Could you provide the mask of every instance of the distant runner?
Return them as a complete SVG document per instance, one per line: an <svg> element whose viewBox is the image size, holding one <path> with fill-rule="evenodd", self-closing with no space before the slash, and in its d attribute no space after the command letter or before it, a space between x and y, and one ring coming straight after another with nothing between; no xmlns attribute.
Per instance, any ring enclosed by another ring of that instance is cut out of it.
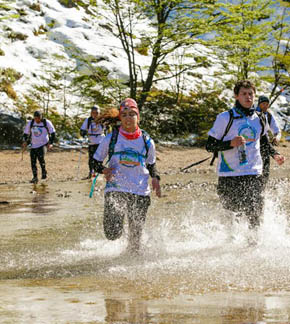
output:
<svg viewBox="0 0 290 324"><path fill-rule="evenodd" d="M267 97L263 95L259 97L258 101L258 105L256 109L259 112L263 113L265 116L267 120L269 126L269 130L270 130L273 136L272 143L277 146L279 142L281 137L281 132L280 130L277 122L273 115L268 110L270 101L268 97ZM270 156L274 157L273 156L273 151L269 150L269 147L265 141L261 139L261 155L263 162L263 182L265 187L267 183L269 178L270 172ZM267 133L267 135L269 141L269 137Z"/></svg>
<svg viewBox="0 0 290 324"><path fill-rule="evenodd" d="M249 228L253 229L259 226L264 204L264 200L262 196L263 184L262 170L263 166L260 150L260 143L262 139L273 153L273 157L279 165L284 164L284 157L274 150L269 142L266 134L267 130L266 122L262 115L260 117L254 107L254 102L256 89L252 83L247 80L236 82L234 89L235 100L236 99L235 105L230 111L226 111L218 115L214 124L209 133L206 149L210 152L218 151L218 158L217 171L219 177L217 191L221 202L224 208L247 216Z"/></svg>
<svg viewBox="0 0 290 324"><path fill-rule="evenodd" d="M90 178L95 176L95 163L93 157L94 154L104 137L104 132L102 124L96 123L96 119L100 114L100 108L97 106L93 106L91 109L91 116L84 121L81 127L80 132L83 137L87 136L88 134L89 138L88 157L89 173L87 178L90 179Z"/></svg>
<svg viewBox="0 0 290 324"><path fill-rule="evenodd" d="M94 155L96 162L96 169L98 173L103 173L106 179L104 211L104 217L103 222L105 235L110 240L115 240L121 237L123 230L124 217L128 217L129 227L129 241L128 248L131 253L139 253L142 231L145 221L148 208L150 204L150 188L148 183L149 175L152 177L152 187L158 197L161 197L160 181L160 177L156 169L156 155L154 142L146 132L140 129L138 125L140 118L137 103L129 97L120 103L119 117L121 121L121 126L114 128L112 133L108 134L102 142ZM103 166L103 161L108 156L109 162L108 167Z"/></svg>
<svg viewBox="0 0 290 324"><path fill-rule="evenodd" d="M28 122L25 128L23 136L23 142L22 147L26 148L29 143L31 143L30 158L31 156L31 165L33 176L32 180L30 182L35 184L38 182L37 165L37 159L41 167L42 175L41 179L47 179L47 174L44 156L45 158L46 149L50 150L52 148L55 137L55 129L53 125L49 120L42 118L42 113L39 111L34 111L34 119Z"/></svg>

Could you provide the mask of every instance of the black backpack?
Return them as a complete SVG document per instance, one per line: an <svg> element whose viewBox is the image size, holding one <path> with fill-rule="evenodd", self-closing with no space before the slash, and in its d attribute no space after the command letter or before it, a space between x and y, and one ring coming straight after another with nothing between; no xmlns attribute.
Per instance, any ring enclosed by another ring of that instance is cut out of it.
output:
<svg viewBox="0 0 290 324"><path fill-rule="evenodd" d="M219 140L223 141L224 138L228 133L233 123L234 119L240 119L244 117L242 115L236 116L234 116L233 109L235 108L233 108L228 111L230 116L229 121L226 128L224 133L221 139ZM262 130L261 134L263 135L265 127L267 121L266 120L265 114L262 112L260 112L256 111L256 112L259 117L262 128ZM213 153L213 157L210 163L211 167L218 156L218 151L216 151ZM269 118L268 120L268 121L270 125Z"/></svg>

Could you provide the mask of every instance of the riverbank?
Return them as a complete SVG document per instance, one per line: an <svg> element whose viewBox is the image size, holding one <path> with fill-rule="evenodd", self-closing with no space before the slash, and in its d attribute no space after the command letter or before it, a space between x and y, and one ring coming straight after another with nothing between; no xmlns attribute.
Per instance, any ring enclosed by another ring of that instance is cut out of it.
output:
<svg viewBox="0 0 290 324"><path fill-rule="evenodd" d="M81 154L79 149L63 150L55 146L53 150L46 155L46 160L48 175L48 182L53 181L74 181L82 179L88 175L88 156L87 149L82 149ZM211 156L205 149L201 148L184 147L180 146L167 146L157 145L157 165L161 175L179 174L181 169L193 163ZM20 150L4 150L0 152L0 161L1 165L0 174L0 184L21 183L25 183L30 181L32 177L29 152L22 153ZM271 162L272 176L280 178L289 176L290 172L290 142L284 142L278 147L278 151L287 158L283 166L278 168L274 161ZM215 174L215 166L209 166L210 159L188 170L187 173L196 173L202 176L206 174Z"/></svg>

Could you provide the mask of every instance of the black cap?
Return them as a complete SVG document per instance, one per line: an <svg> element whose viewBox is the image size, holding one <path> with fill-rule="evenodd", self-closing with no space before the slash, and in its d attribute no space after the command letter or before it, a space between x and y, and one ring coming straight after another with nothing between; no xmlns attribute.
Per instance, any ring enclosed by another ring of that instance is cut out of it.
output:
<svg viewBox="0 0 290 324"><path fill-rule="evenodd" d="M100 113L100 108L96 105L95 105L91 107L91 111L98 111L96 112Z"/></svg>
<svg viewBox="0 0 290 324"><path fill-rule="evenodd" d="M260 103L267 102L269 103L270 102L269 98L263 95L261 95L258 99L258 106Z"/></svg>
<svg viewBox="0 0 290 324"><path fill-rule="evenodd" d="M42 115L43 114L39 111L35 111L33 116L36 117L41 117Z"/></svg>

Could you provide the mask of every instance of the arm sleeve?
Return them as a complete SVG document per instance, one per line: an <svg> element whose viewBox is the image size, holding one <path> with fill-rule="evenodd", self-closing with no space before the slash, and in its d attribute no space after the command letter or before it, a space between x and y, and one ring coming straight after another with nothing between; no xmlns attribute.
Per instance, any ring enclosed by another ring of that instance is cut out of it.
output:
<svg viewBox="0 0 290 324"><path fill-rule="evenodd" d="M229 150L234 148L231 146L231 142L230 140L226 141L217 140L217 139L211 136L209 136L206 145L206 149L208 152L223 151Z"/></svg>
<svg viewBox="0 0 290 324"><path fill-rule="evenodd" d="M55 132L54 132L50 134L49 139L49 143L52 144L54 143L55 139L55 134L56 136Z"/></svg>
<svg viewBox="0 0 290 324"><path fill-rule="evenodd" d="M148 170L151 177L154 178L158 178L156 179L160 180L160 176L158 171L157 170L155 162L154 164L147 164L146 166Z"/></svg>
<svg viewBox="0 0 290 324"><path fill-rule="evenodd" d="M95 160L95 171L100 174L102 174L105 167L103 166L103 162L101 161Z"/></svg>
<svg viewBox="0 0 290 324"><path fill-rule="evenodd" d="M30 121L26 124L23 135L23 140L24 142L27 141L30 135L30 125L31 121Z"/></svg>

